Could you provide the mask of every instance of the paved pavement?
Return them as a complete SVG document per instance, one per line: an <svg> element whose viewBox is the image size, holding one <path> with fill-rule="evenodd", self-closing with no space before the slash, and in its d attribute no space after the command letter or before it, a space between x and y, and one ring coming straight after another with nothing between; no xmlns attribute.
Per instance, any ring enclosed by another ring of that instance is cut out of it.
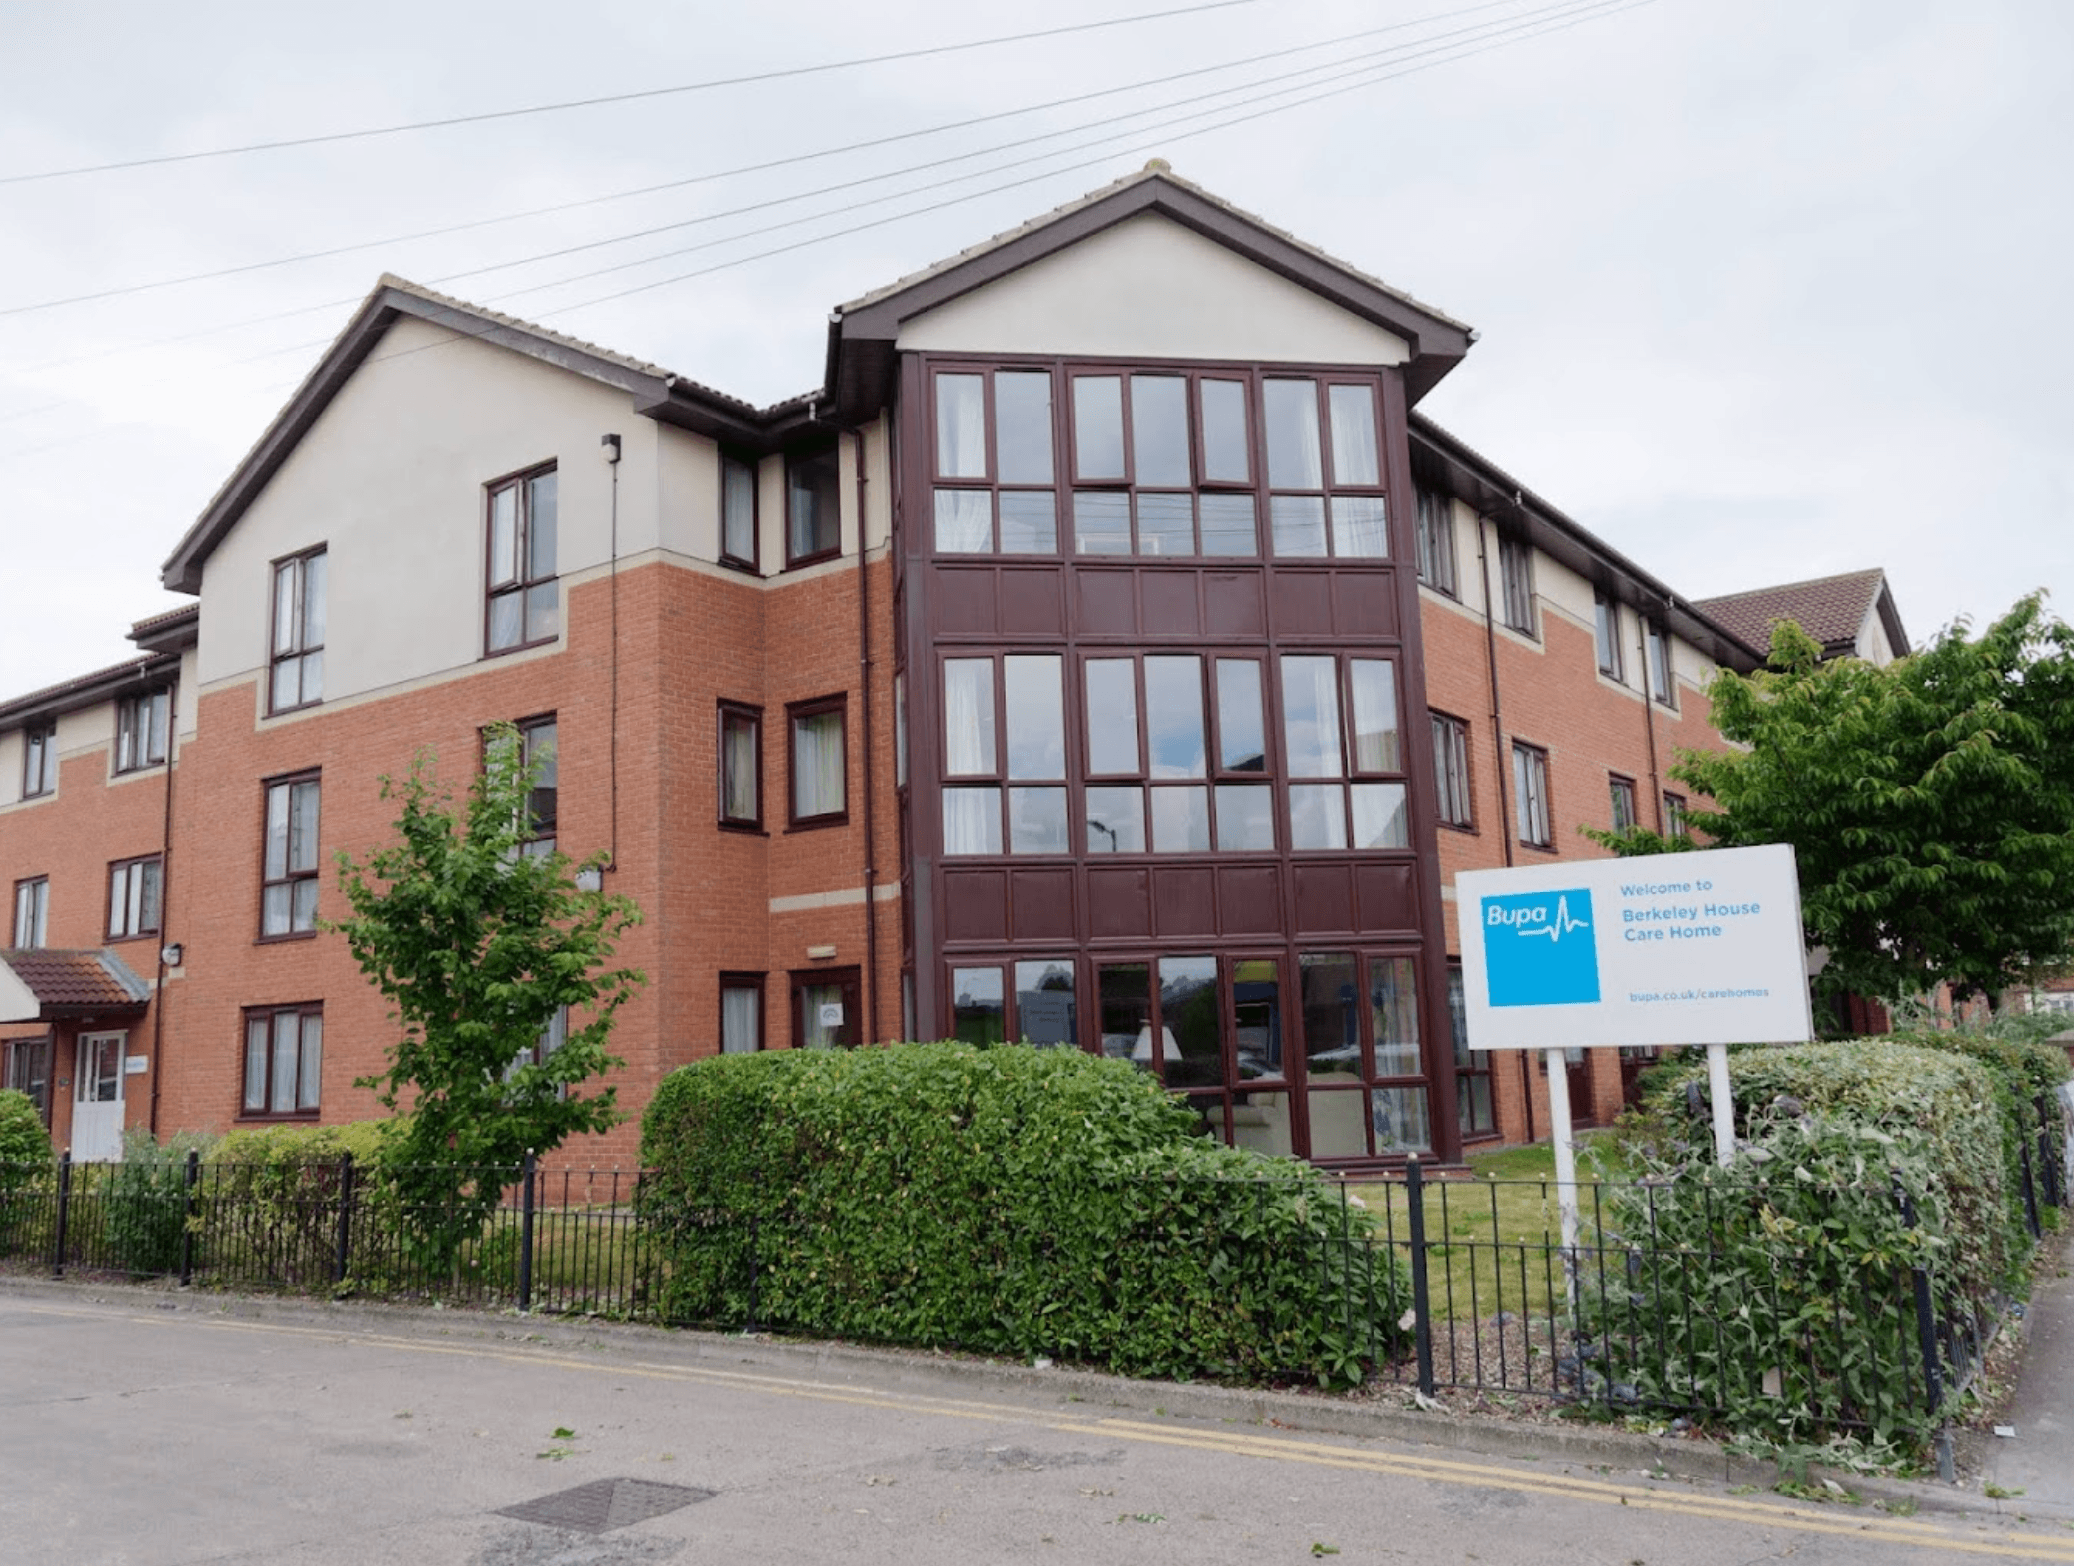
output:
<svg viewBox="0 0 2074 1566"><path fill-rule="evenodd" d="M649 1561L1082 1562L1436 1561L1605 1563L1892 1562L2015 1559L2074 1562L2074 1525L1982 1513L1904 1516L1870 1506L1811 1505L1702 1478L1659 1478L1587 1458L1659 1449L1581 1440L1538 1461L1454 1451L1401 1435L1344 1433L1364 1417L1324 1401L718 1337L478 1317L0 1283L0 1563L467 1563L471 1566L608 1566ZM585 1485L624 1510L604 1532L516 1517L507 1510ZM1455 1441L1470 1426L1411 1413L1367 1422ZM677 1509L638 1518L651 1499Z"/></svg>
<svg viewBox="0 0 2074 1566"><path fill-rule="evenodd" d="M2041 1256L2026 1322L2028 1339L2017 1385L2004 1419L2015 1435L1989 1440L1983 1453L1983 1481L2010 1493L2011 1507L2074 1521L2074 1231L2060 1237L2056 1264Z"/></svg>

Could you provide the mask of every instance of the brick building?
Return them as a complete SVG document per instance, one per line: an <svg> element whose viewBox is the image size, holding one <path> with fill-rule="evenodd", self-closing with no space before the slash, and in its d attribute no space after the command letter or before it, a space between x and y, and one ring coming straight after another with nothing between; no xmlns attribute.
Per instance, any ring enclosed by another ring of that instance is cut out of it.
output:
<svg viewBox="0 0 2074 1566"><path fill-rule="evenodd" d="M453 784L477 764L484 725L512 720L553 767L537 830L573 855L610 854L605 880L646 912L621 954L649 976L615 1033L624 1105L637 1112L664 1072L715 1051L949 1036L1072 1045L1138 1061L1230 1141L1347 1166L1546 1128L1535 1067L1468 1059L1452 1036L1452 877L1458 869L1594 851L1579 826L1676 824L1663 773L1678 746L1715 744L1700 687L1716 667L1754 668L1752 646L1412 410L1471 346L1469 329L1154 167L835 312L822 388L762 410L653 366L386 277L171 554L164 581L198 603L135 626L135 660L0 705L0 878L16 895L0 998L7 1080L35 1093L75 1153L107 1155L114 1130L364 1118L389 1032L380 1000L318 921L343 913L331 861L387 835L377 780L429 749ZM1618 1106L1620 1060L1576 1064L1578 1105ZM594 1151L629 1156L631 1125Z"/></svg>

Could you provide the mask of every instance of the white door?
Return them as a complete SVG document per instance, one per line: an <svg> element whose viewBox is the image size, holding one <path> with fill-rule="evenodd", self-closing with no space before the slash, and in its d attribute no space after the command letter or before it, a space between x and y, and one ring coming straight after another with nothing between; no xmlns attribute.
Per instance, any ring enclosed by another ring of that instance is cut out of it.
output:
<svg viewBox="0 0 2074 1566"><path fill-rule="evenodd" d="M113 1162L121 1159L124 1118L123 1092L127 1035L123 1032L83 1034L78 1038L71 1146L73 1160L83 1162Z"/></svg>

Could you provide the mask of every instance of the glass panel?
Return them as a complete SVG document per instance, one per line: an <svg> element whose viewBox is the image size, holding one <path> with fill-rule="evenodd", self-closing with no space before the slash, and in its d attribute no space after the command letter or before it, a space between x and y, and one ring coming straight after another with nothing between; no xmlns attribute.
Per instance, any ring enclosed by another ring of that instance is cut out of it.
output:
<svg viewBox="0 0 2074 1566"><path fill-rule="evenodd" d="M944 665L945 703L945 771L948 776L989 776L998 771L995 717L994 665L992 658L948 659Z"/></svg>
<svg viewBox="0 0 2074 1566"><path fill-rule="evenodd" d="M1334 482L1339 485L1380 485L1376 422L1373 388L1366 385L1332 385L1327 389L1333 456Z"/></svg>
<svg viewBox="0 0 2074 1566"><path fill-rule="evenodd" d="M1085 810L1087 821L1087 850L1090 854L1109 853L1136 853L1145 851L1143 791L1138 786L1124 787L1089 787L1085 792Z"/></svg>
<svg viewBox="0 0 2074 1566"><path fill-rule="evenodd" d="M1399 743L1396 680L1392 661L1355 658L1349 666L1352 707L1354 770L1361 772L1397 772L1403 770Z"/></svg>
<svg viewBox="0 0 2074 1566"><path fill-rule="evenodd" d="M1216 844L1220 851L1272 851L1275 847L1273 796L1271 787L1264 784L1247 785L1219 785L1216 789Z"/></svg>
<svg viewBox="0 0 2074 1566"><path fill-rule="evenodd" d="M1002 483L1050 484L1053 479L1053 431L1051 401L1052 378L1047 372L1001 371L995 375L995 412L997 431L997 480Z"/></svg>
<svg viewBox="0 0 2074 1566"><path fill-rule="evenodd" d="M1051 787L1035 788L1019 787L1009 790L1010 826L1010 851L1019 854L1064 854L1069 852L1066 789Z"/></svg>
<svg viewBox="0 0 2074 1566"><path fill-rule="evenodd" d="M1281 1078L1285 1073L1280 1002L1279 964L1272 959L1240 959L1232 964L1232 1015L1238 1080Z"/></svg>
<svg viewBox="0 0 2074 1566"><path fill-rule="evenodd" d="M1187 556L1195 553L1194 516L1194 497L1190 494L1140 493L1137 498L1137 551L1143 556Z"/></svg>
<svg viewBox="0 0 2074 1566"><path fill-rule="evenodd" d="M953 1037L969 1044L998 1045L1005 1041L1005 1015L1002 971L998 966L952 969Z"/></svg>
<svg viewBox="0 0 2074 1566"><path fill-rule="evenodd" d="M489 648L498 650L518 645L522 638L522 620L523 598L519 591L510 591L491 598L488 634Z"/></svg>
<svg viewBox="0 0 2074 1566"><path fill-rule="evenodd" d="M1201 659L1193 655L1163 655L1144 658L1147 723L1152 777L1159 778L1200 778L1206 775L1206 761Z"/></svg>
<svg viewBox="0 0 2074 1566"><path fill-rule="evenodd" d="M169 700L167 693L159 692L149 697L149 737L148 760L156 762L165 760L167 755Z"/></svg>
<svg viewBox="0 0 2074 1566"><path fill-rule="evenodd" d="M1136 375L1131 378L1132 426L1135 483L1142 487L1186 487L1191 483L1186 402L1186 381L1180 377Z"/></svg>
<svg viewBox="0 0 2074 1566"><path fill-rule="evenodd" d="M839 470L835 451L831 450L811 456L794 458L788 466L788 558L796 559L837 550L840 542Z"/></svg>
<svg viewBox="0 0 2074 1566"><path fill-rule="evenodd" d="M1208 955L1159 958L1161 1045L1165 1080L1173 1087L1224 1085L1224 1077L1217 998L1216 959ZM1149 1036L1142 1041L1149 1048Z"/></svg>
<svg viewBox="0 0 2074 1566"><path fill-rule="evenodd" d="M737 559L754 562L757 554L755 533L756 471L750 464L725 457L722 463L723 554Z"/></svg>
<svg viewBox="0 0 2074 1566"><path fill-rule="evenodd" d="M1144 963L1104 965L1098 969L1098 997L1101 1053L1111 1059L1128 1059L1149 1070L1152 1056L1150 1036L1150 968Z"/></svg>
<svg viewBox="0 0 2074 1566"><path fill-rule="evenodd" d="M321 551L304 559L302 574L301 636L299 645L304 648L320 648L326 640L326 599L328 572L328 554Z"/></svg>
<svg viewBox="0 0 2074 1566"><path fill-rule="evenodd" d="M1367 1094L1358 1089L1312 1090L1307 1096L1310 1126L1310 1156L1314 1159L1359 1158L1368 1156L1367 1129L1365 1125Z"/></svg>
<svg viewBox="0 0 2074 1566"><path fill-rule="evenodd" d="M844 986L840 983L813 984L808 983L798 986L802 1042L805 1048L823 1049L841 1047L844 1030Z"/></svg>
<svg viewBox="0 0 2074 1566"><path fill-rule="evenodd" d="M303 1110L317 1109L320 1103L322 1039L322 1015L304 1015L301 1020L301 1046L298 1076L297 1107Z"/></svg>
<svg viewBox="0 0 2074 1566"><path fill-rule="evenodd" d="M1000 791L997 786L981 787L948 787L943 790L943 821L944 851L946 855L997 854L1001 852Z"/></svg>
<svg viewBox="0 0 2074 1566"><path fill-rule="evenodd" d="M1087 716L1088 764L1090 774L1132 774L1141 770L1137 715L1136 671L1133 661L1126 659L1089 659L1085 665Z"/></svg>
<svg viewBox="0 0 2074 1566"><path fill-rule="evenodd" d="M1008 775L1012 778L1037 779L1063 779L1065 775L1062 659L1055 655L1010 655L1004 659Z"/></svg>
<svg viewBox="0 0 2074 1566"><path fill-rule="evenodd" d="M154 931L160 927L161 907L162 862L152 861L134 867L132 871L133 888L137 891L138 910L133 932Z"/></svg>
<svg viewBox="0 0 2074 1566"><path fill-rule="evenodd" d="M978 374L939 374L936 378L937 447L937 475L949 478L982 478L986 477L984 398L984 378Z"/></svg>
<svg viewBox="0 0 2074 1566"><path fill-rule="evenodd" d="M270 703L272 709L278 711L300 705L300 660L292 658L276 664L273 670Z"/></svg>
<svg viewBox="0 0 2074 1566"><path fill-rule="evenodd" d="M1027 960L1015 963L1017 1034L1022 1041L1038 1046L1076 1046L1078 1037L1074 989L1074 968L1071 959Z"/></svg>
<svg viewBox="0 0 2074 1566"><path fill-rule="evenodd" d="M1358 849L1408 848L1409 840L1405 785L1398 783L1362 784L1352 786L1353 831L1351 844Z"/></svg>
<svg viewBox="0 0 2074 1566"><path fill-rule="evenodd" d="M1382 496L1352 496L1338 495L1331 498L1331 512L1334 555L1344 558L1388 558L1389 550L1386 501Z"/></svg>
<svg viewBox="0 0 2074 1566"><path fill-rule="evenodd" d="M525 624L524 639L530 643L551 638L558 634L560 627L558 582L549 581L543 584L528 588L525 593Z"/></svg>
<svg viewBox="0 0 2074 1566"><path fill-rule="evenodd" d="M1058 552L1055 492L1048 490L1002 490L997 497L999 516L1000 550L1004 553L1052 554Z"/></svg>
<svg viewBox="0 0 2074 1566"><path fill-rule="evenodd" d="M1347 846L1344 789L1340 784L1293 784L1290 788L1291 848L1298 850L1344 850Z"/></svg>
<svg viewBox="0 0 2074 1566"><path fill-rule="evenodd" d="M262 901L262 934L270 936L290 933L290 884L284 882L264 887Z"/></svg>
<svg viewBox="0 0 2074 1566"><path fill-rule="evenodd" d="M1289 775L1295 778L1340 777L1343 773L1338 696L1337 660L1329 656L1285 656L1282 660L1282 674L1286 751Z"/></svg>
<svg viewBox="0 0 2074 1566"><path fill-rule="evenodd" d="M1312 1080L1329 1077L1359 1078L1361 1070L1359 999L1354 956L1349 953L1304 953L1298 956L1307 1070Z"/></svg>
<svg viewBox="0 0 2074 1566"><path fill-rule="evenodd" d="M292 882L292 907L291 926L293 931L302 932L314 930L319 883L315 877L306 877Z"/></svg>
<svg viewBox="0 0 2074 1566"><path fill-rule="evenodd" d="M277 785L269 788L267 795L267 818L264 863L264 879L277 880L286 876L289 865L290 801L291 788L287 785Z"/></svg>
<svg viewBox="0 0 2074 1566"><path fill-rule="evenodd" d="M1371 1021L1374 1046L1374 1073L1377 1078L1416 1076L1422 1075L1418 1044L1419 1038L1416 965L1412 958L1369 958Z"/></svg>
<svg viewBox="0 0 2074 1566"><path fill-rule="evenodd" d="M1432 1146L1426 1092L1423 1087L1390 1087L1373 1089L1371 1093L1375 1152L1380 1155L1427 1151Z"/></svg>
<svg viewBox="0 0 2074 1566"><path fill-rule="evenodd" d="M1320 495L1278 495L1270 496L1271 529L1273 554L1283 558L1318 558L1327 555L1325 509L1325 499Z"/></svg>
<svg viewBox="0 0 2074 1566"><path fill-rule="evenodd" d="M1125 476L1122 421L1121 378L1112 376L1084 376L1073 378L1073 393L1075 428L1076 478L1121 480Z"/></svg>
<svg viewBox="0 0 2074 1566"><path fill-rule="evenodd" d="M296 1074L300 1043L299 1017L292 1012L274 1017L271 1087L268 1108L272 1113L292 1113L296 1106Z"/></svg>
<svg viewBox="0 0 2074 1566"><path fill-rule="evenodd" d="M278 654L300 650L297 634L296 591L298 583L298 562L290 561L275 567L273 648Z"/></svg>
<svg viewBox="0 0 2074 1566"><path fill-rule="evenodd" d="M529 578L535 580L557 574L558 492L558 474L552 470L528 480L529 508L526 528Z"/></svg>
<svg viewBox="0 0 2074 1566"><path fill-rule="evenodd" d="M722 1030L721 1047L723 1053L752 1053L760 1048L762 989L748 985L730 985L722 989Z"/></svg>
<svg viewBox="0 0 2074 1566"><path fill-rule="evenodd" d="M841 813L846 806L843 712L837 710L796 717L793 722L794 814L800 818Z"/></svg>
<svg viewBox="0 0 2074 1566"><path fill-rule="evenodd" d="M1266 426L1269 487L1280 489L1323 489L1323 478L1315 382L1308 380L1270 380L1263 383L1264 415Z"/></svg>
<svg viewBox="0 0 2074 1566"><path fill-rule="evenodd" d="M291 795L292 816L288 854L288 867L294 871L313 871L317 868L318 850L319 785L313 782L292 784Z"/></svg>
<svg viewBox="0 0 2074 1566"><path fill-rule="evenodd" d="M1484 1074L1462 1074L1457 1080L1458 1127L1465 1134L1489 1131L1494 1128L1490 1078Z"/></svg>
<svg viewBox="0 0 2074 1566"><path fill-rule="evenodd" d="M1266 770L1263 708L1259 663L1249 659L1219 659L1216 664L1220 768L1226 771L1261 772Z"/></svg>
<svg viewBox="0 0 2074 1566"><path fill-rule="evenodd" d="M1267 1156L1294 1156L1291 1096L1287 1091L1270 1090L1235 1093L1232 1106L1233 1145L1249 1149Z"/></svg>
<svg viewBox="0 0 2074 1566"><path fill-rule="evenodd" d="M757 720L745 714L724 713L722 717L723 735L723 787L722 816L731 821L753 822L759 818L759 778L757 774Z"/></svg>
<svg viewBox="0 0 2074 1566"><path fill-rule="evenodd" d="M110 908L109 933L112 938L132 934L130 900L128 896L129 872L128 867L120 867L113 870L110 877Z"/></svg>
<svg viewBox="0 0 2074 1566"><path fill-rule="evenodd" d="M893 689L894 709L894 727L896 787L905 787L908 783L908 745L906 679L904 672L895 672Z"/></svg>
<svg viewBox="0 0 2074 1566"><path fill-rule="evenodd" d="M1082 554L1128 555L1131 551L1129 497L1122 493L1077 491L1074 495L1075 549Z"/></svg>
<svg viewBox="0 0 2074 1566"><path fill-rule="evenodd" d="M1202 852L1210 848L1207 790L1201 786L1156 788L1152 790L1153 848L1155 852Z"/></svg>
<svg viewBox="0 0 2074 1566"><path fill-rule="evenodd" d="M934 493L935 548L942 553L990 553L993 548L992 493L985 490L937 489Z"/></svg>
<svg viewBox="0 0 2074 1566"><path fill-rule="evenodd" d="M323 667L324 653L320 650L306 654L300 661L302 666L301 699L305 704L321 699L323 690Z"/></svg>
<svg viewBox="0 0 2074 1566"><path fill-rule="evenodd" d="M1246 414L1246 390L1243 382L1205 379L1200 384L1204 482L1246 483L1250 481L1250 447Z"/></svg>
<svg viewBox="0 0 2074 1566"><path fill-rule="evenodd" d="M244 1071L244 1089L241 1107L248 1112L262 1112L266 1106L266 1079L270 1025L268 1019L256 1017L248 1019Z"/></svg>
<svg viewBox="0 0 2074 1566"><path fill-rule="evenodd" d="M490 504L490 585L498 586L518 580L517 485L508 485L492 493Z"/></svg>
<svg viewBox="0 0 2074 1566"><path fill-rule="evenodd" d="M1202 551L1205 556L1250 557L1258 554L1258 546L1254 497L1250 494L1225 494L1207 493L1199 497Z"/></svg>

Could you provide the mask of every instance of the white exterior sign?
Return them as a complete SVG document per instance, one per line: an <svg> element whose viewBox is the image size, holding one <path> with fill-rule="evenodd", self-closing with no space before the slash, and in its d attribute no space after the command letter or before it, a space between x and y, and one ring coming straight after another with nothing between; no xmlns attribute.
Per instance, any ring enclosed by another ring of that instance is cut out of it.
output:
<svg viewBox="0 0 2074 1566"><path fill-rule="evenodd" d="M1473 1049L1801 1041L1812 1036L1796 866L1790 846L1771 845L1657 856L1562 862L1510 869L1461 872L1456 877L1469 1046Z"/></svg>

